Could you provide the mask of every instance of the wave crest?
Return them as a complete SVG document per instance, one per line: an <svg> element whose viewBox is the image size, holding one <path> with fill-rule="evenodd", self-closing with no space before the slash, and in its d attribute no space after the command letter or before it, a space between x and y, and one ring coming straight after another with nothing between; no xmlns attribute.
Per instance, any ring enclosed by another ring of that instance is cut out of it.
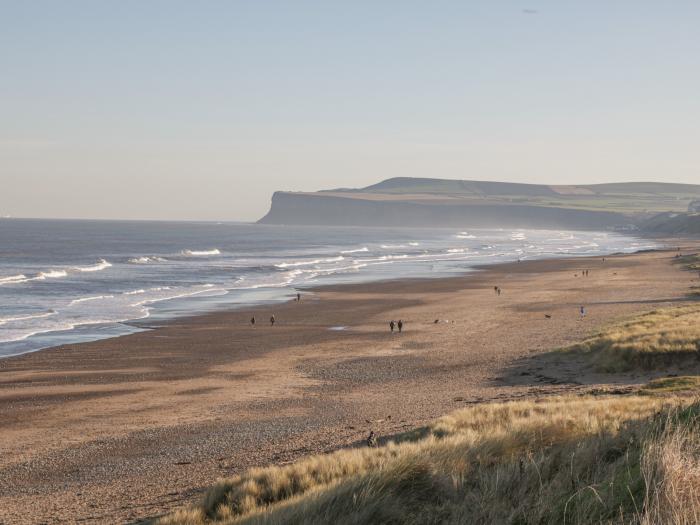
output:
<svg viewBox="0 0 700 525"><path fill-rule="evenodd" d="M164 262L168 261L164 258L156 256L142 256L140 257L136 257L128 259L128 262L132 264L147 264L157 262Z"/></svg>
<svg viewBox="0 0 700 525"><path fill-rule="evenodd" d="M219 249L214 248L210 250L183 250L181 253L186 256L201 256L220 255L221 253Z"/></svg>
<svg viewBox="0 0 700 525"><path fill-rule="evenodd" d="M104 259L100 259L99 262L94 265L83 267L74 267L73 269L80 272L94 272L103 270L112 266L113 265Z"/></svg>
<svg viewBox="0 0 700 525"><path fill-rule="evenodd" d="M28 279L26 275L22 274L17 275L4 277L0 277L0 285L9 284L14 284L24 282Z"/></svg>

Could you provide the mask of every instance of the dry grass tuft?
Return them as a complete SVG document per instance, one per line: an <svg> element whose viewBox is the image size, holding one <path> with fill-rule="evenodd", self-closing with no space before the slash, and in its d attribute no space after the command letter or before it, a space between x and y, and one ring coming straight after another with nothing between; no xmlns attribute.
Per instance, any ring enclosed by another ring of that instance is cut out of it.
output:
<svg viewBox="0 0 700 525"><path fill-rule="evenodd" d="M656 379L651 381L640 389L639 394L649 395L665 393L686 392L700 390L700 376L679 376L677 377L669 377Z"/></svg>
<svg viewBox="0 0 700 525"><path fill-rule="evenodd" d="M643 516L639 521L642 525L663 524L688 525L700 523L700 423L696 413L686 411L668 418L663 428L655 433L646 443L641 465L647 491Z"/></svg>
<svg viewBox="0 0 700 525"><path fill-rule="evenodd" d="M689 360L700 360L700 305L691 305L657 310L637 317L626 322L611 326L593 337L573 346L569 350L587 353L598 370L605 372L621 372L640 368L651 369L686 363Z"/></svg>
<svg viewBox="0 0 700 525"><path fill-rule="evenodd" d="M269 524L444 523L571 523L690 523L700 510L700 463L700 442L695 433L700 406L678 397L618 396L614 397L555 397L544 400L485 404L457 411L434 422L423 439L371 449L344 450L329 455L309 457L293 465L255 469L221 482L211 489L202 505L161 519L161 525L265 523Z"/></svg>

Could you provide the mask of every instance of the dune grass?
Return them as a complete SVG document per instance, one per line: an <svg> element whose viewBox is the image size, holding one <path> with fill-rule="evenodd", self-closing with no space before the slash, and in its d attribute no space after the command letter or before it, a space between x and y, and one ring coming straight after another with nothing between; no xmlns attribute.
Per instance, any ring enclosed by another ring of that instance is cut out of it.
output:
<svg viewBox="0 0 700 525"><path fill-rule="evenodd" d="M700 376L680 376L676 377L669 377L656 379L651 381L640 389L639 393L649 395L667 393L683 392L696 391L700 390Z"/></svg>
<svg viewBox="0 0 700 525"><path fill-rule="evenodd" d="M587 353L596 368L603 372L622 372L637 369L653 369L676 365L687 364L689 360L700 360L700 304L687 306L659 309L609 327L592 337L565 350Z"/></svg>
<svg viewBox="0 0 700 525"><path fill-rule="evenodd" d="M345 450L327 455L309 457L289 466L257 468L221 482L210 489L201 505L159 519L159 525L215 524L506 523L518 524L649 523L696 523L700 510L700 442L697 431L700 420L700 405L676 396L566 397L541 400L484 404L457 411L438 420L413 440L379 447Z"/></svg>

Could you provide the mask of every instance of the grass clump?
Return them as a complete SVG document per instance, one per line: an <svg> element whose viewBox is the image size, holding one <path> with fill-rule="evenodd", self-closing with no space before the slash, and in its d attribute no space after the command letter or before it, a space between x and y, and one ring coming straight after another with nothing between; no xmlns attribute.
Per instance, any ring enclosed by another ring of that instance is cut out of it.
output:
<svg viewBox="0 0 700 525"><path fill-rule="evenodd" d="M700 360L700 305L659 309L607 328L594 336L573 346L568 350L584 352L589 355L594 366L601 372L622 372L637 369L651 369L687 363L689 359Z"/></svg>
<svg viewBox="0 0 700 525"><path fill-rule="evenodd" d="M293 465L253 469L213 486L201 505L160 519L160 525L217 524L501 523L526 524L640 523L697 523L689 519L700 511L700 441L697 436L700 406L678 397L664 398L651 396L607 397L561 397L543 400L484 404L457 411L436 421L422 439L370 449L355 449L306 458ZM657 517L674 521L654 521ZM682 464L684 473L676 472ZM685 508L675 508L681 501Z"/></svg>
<svg viewBox="0 0 700 525"><path fill-rule="evenodd" d="M700 376L679 376L677 377L669 377L656 379L651 381L640 389L640 393L645 394L655 394L694 391L700 389Z"/></svg>

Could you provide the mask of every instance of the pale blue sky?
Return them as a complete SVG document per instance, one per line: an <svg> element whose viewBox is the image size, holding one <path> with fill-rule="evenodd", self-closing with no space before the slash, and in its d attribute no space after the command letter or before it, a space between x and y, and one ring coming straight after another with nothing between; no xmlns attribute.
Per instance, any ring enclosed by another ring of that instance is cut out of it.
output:
<svg viewBox="0 0 700 525"><path fill-rule="evenodd" d="M422 1L371 2L173 1L64 1L0 0L0 215L50 217L160 218L253 220L265 213L273 190L312 190L343 186L364 186L392 176L420 176L547 183L585 183L633 180L700 182L700 2L690 1Z"/></svg>

